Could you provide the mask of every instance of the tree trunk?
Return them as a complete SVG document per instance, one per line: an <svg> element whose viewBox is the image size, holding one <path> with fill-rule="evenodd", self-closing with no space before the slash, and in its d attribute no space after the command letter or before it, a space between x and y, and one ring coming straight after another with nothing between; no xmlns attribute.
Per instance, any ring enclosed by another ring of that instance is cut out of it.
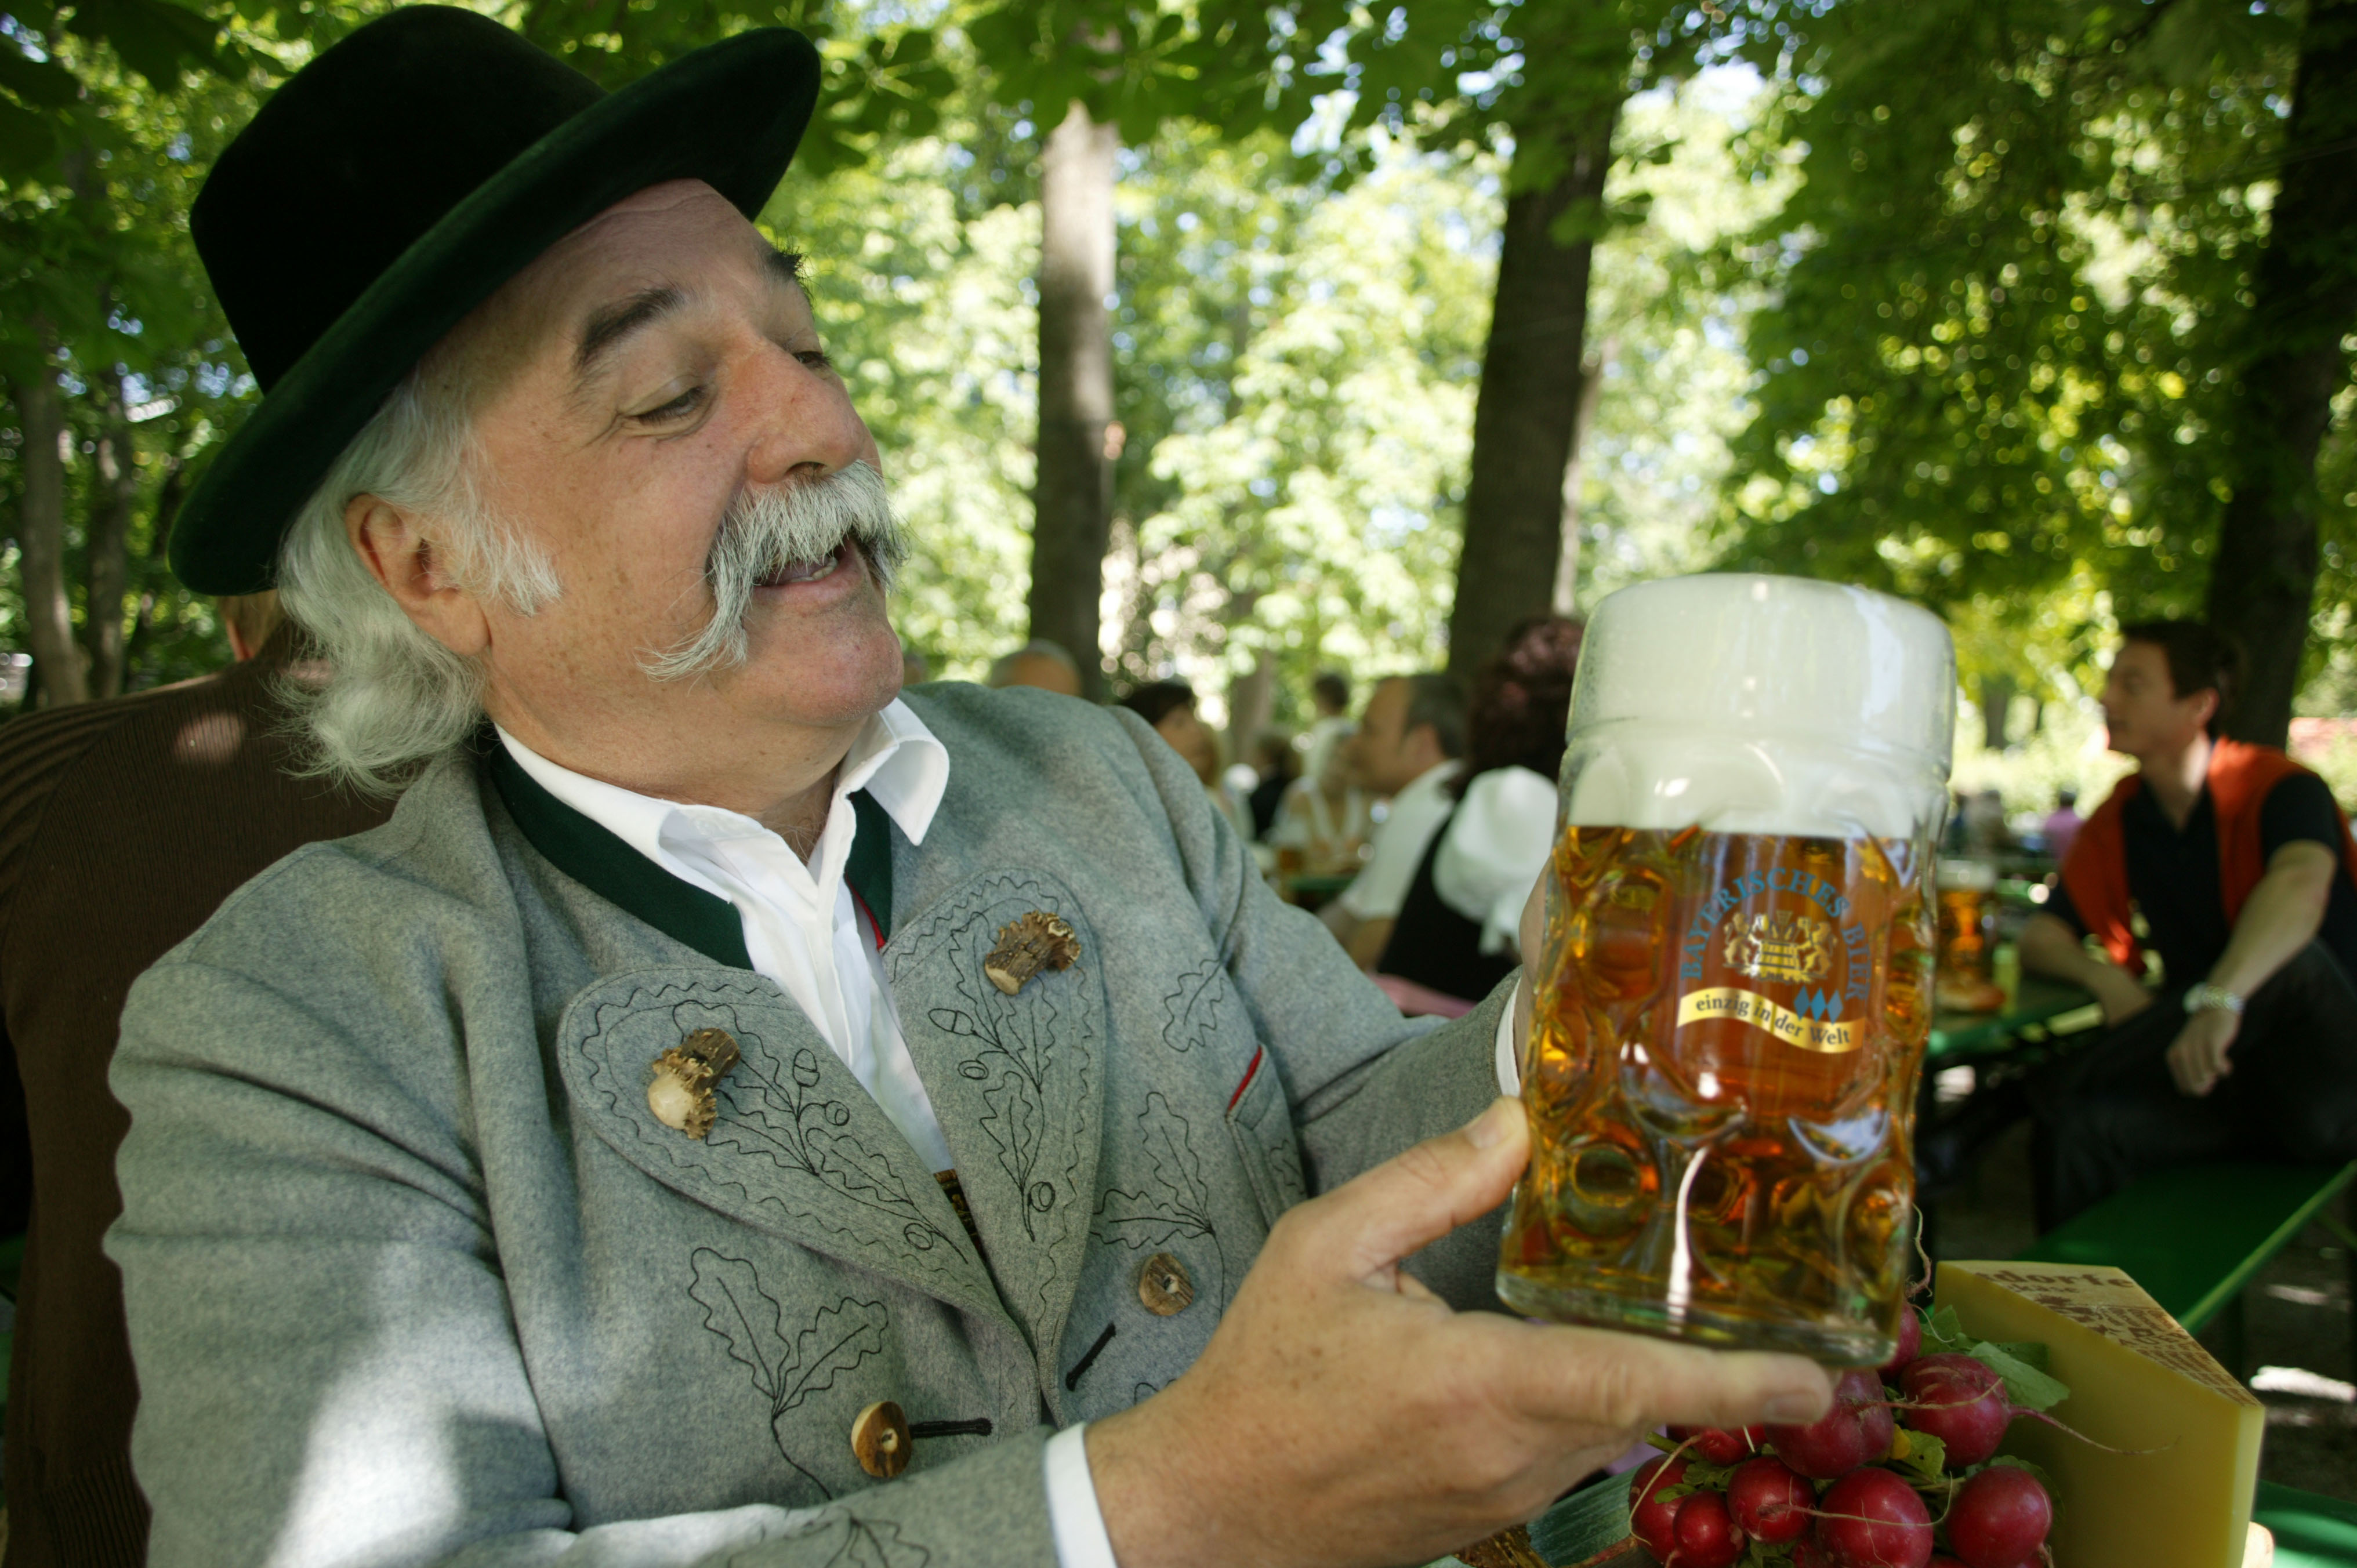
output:
<svg viewBox="0 0 2357 1568"><path fill-rule="evenodd" d="M1989 751L2001 752L2008 746L2008 722L2011 702L2018 689L2015 680L2008 674L1983 675L1980 684L1980 703L1984 730L1984 746Z"/></svg>
<svg viewBox="0 0 2357 1568"><path fill-rule="evenodd" d="M17 530L27 641L36 662L35 672L48 706L85 702L89 695L80 650L74 637L64 566L64 463L59 446L65 425L54 371L46 351L38 374L27 381L9 382L23 437L20 512ZM35 324L46 349L51 336L44 324Z"/></svg>
<svg viewBox="0 0 2357 1568"><path fill-rule="evenodd" d="M2273 204L2269 234L2257 268L2233 426L2220 446L2232 486L2210 578L2209 614L2212 626L2239 642L2247 660L2243 688L2224 723L2237 738L2275 746L2285 744L2309 626L2319 553L2316 461L2333 399L2349 375L2341 338L2357 327L2357 0L2310 0L2305 21L2278 193Z"/></svg>
<svg viewBox="0 0 2357 1568"><path fill-rule="evenodd" d="M1501 646L1513 624L1552 608L1562 559L1566 472L1571 461L1582 386L1588 280L1618 102L1560 132L1563 173L1547 186L1510 195L1476 413L1462 552L1449 631L1448 671L1466 680ZM1551 231L1566 217L1577 236L1562 244ZM1517 130L1518 150L1544 132Z"/></svg>
<svg viewBox="0 0 2357 1568"><path fill-rule="evenodd" d="M1230 762L1254 763L1252 748L1273 717L1277 662L1274 652L1265 649L1257 653L1253 669L1232 682L1228 693L1228 750Z"/></svg>
<svg viewBox="0 0 2357 1568"><path fill-rule="evenodd" d="M1613 351L1609 341L1601 353L1582 362L1568 457L1562 480L1561 542L1552 605L1555 614L1568 617L1576 614L1581 540L1579 531L1585 448L1598 406L1605 367Z"/></svg>
<svg viewBox="0 0 2357 1568"><path fill-rule="evenodd" d="M126 662L123 604L128 585L128 536L139 480L120 370L109 370L95 387L102 407L101 434L96 446L86 547L84 644L89 655L89 682L92 695L104 699L121 692Z"/></svg>
<svg viewBox="0 0 2357 1568"><path fill-rule="evenodd" d="M1042 162L1038 465L1032 571L1028 601L1031 636L1065 646L1081 666L1085 696L1100 699L1104 688L1099 625L1113 476L1107 436L1114 412L1109 297L1114 290L1115 231L1114 203L1117 136L1114 126L1096 124L1078 102L1047 141Z"/></svg>

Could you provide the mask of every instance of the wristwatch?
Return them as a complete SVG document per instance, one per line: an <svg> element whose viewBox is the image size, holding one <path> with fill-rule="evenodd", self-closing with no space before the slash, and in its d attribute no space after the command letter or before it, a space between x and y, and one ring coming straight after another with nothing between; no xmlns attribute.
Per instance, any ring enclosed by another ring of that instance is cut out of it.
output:
<svg viewBox="0 0 2357 1568"><path fill-rule="evenodd" d="M2184 994L2183 1004L2187 1014L2191 1015L2213 1008L2238 1016L2244 1013L2244 999L2223 987L2206 980L2190 987Z"/></svg>

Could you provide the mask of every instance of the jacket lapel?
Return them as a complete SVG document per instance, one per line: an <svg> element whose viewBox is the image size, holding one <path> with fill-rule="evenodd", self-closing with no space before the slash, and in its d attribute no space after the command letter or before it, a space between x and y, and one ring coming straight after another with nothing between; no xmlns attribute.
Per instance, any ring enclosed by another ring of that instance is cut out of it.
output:
<svg viewBox="0 0 2357 1568"><path fill-rule="evenodd" d="M961 1223L931 1172L802 1015L771 982L752 973L667 965L609 975L575 995L559 1023L556 1052L574 1105L604 1142L643 1173L718 1211L812 1250L899 1280L944 1302L996 1316L1004 1310ZM714 1088L715 1121L699 1141L657 1120L647 1101L651 1069L656 1058L700 1029L725 1029L742 1057Z"/></svg>
<svg viewBox="0 0 2357 1568"><path fill-rule="evenodd" d="M1021 1324L1052 1383L1055 1349L1060 1344L1087 1244L1102 1135L1105 1003L1098 944L1070 889L1051 878L1027 871L979 875L956 888L893 934L886 951L887 971L904 1036L944 1133L1006 1305ZM1081 942L1078 961L1064 970L1043 969L1009 996L985 976L984 965L1004 927L1034 911L1063 917Z"/></svg>

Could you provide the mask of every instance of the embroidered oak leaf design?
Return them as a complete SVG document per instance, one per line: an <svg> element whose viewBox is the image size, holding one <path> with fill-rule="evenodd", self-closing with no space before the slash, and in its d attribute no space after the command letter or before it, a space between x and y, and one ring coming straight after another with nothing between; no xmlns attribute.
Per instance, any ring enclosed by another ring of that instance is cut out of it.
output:
<svg viewBox="0 0 2357 1568"><path fill-rule="evenodd" d="M997 1164L1025 1199L1021 1212L1028 1237L1040 1240L1039 1217L1052 1208L1059 1194L1041 1164L1049 1138L1047 1084L1060 1045L1061 1013L1045 986L1028 986L1013 997L975 976L1002 912L996 904L974 912L954 933L951 948L958 993L969 1005L931 1009L929 1022L950 1036L974 1041L981 1048L957 1064L960 1075L980 1085L987 1110L979 1123L994 1145Z"/></svg>
<svg viewBox="0 0 2357 1568"><path fill-rule="evenodd" d="M829 1552L823 1560L823 1568L921 1568L931 1560L929 1550L902 1537L899 1525L893 1520L864 1519L845 1512L824 1519L797 1540L812 1540Z"/></svg>
<svg viewBox="0 0 2357 1568"><path fill-rule="evenodd" d="M1165 1245L1174 1239L1209 1239L1221 1271L1213 1298L1224 1303L1224 1255L1211 1215L1211 1195L1192 1144L1189 1122L1172 1109L1164 1094L1148 1094L1145 1109L1136 1118L1139 1146L1145 1151L1149 1169L1149 1187L1134 1192L1109 1186L1097 1206L1093 1230L1100 1241L1142 1251Z"/></svg>
<svg viewBox="0 0 2357 1568"><path fill-rule="evenodd" d="M881 1303L864 1303L849 1297L817 1311L810 1324L789 1340L782 1329L782 1307L761 1285L754 1264L707 1248L696 1248L691 1256L692 1281L687 1294L705 1309L705 1326L726 1341L730 1358L748 1369L753 1387L768 1400L773 1441L783 1459L828 1498L833 1490L795 1459L788 1440L793 1425L786 1419L812 1395L831 1389L836 1377L882 1351L888 1314Z"/></svg>
<svg viewBox="0 0 2357 1568"><path fill-rule="evenodd" d="M797 1541L809 1541L828 1552L820 1568L923 1568L931 1559L928 1549L902 1538L898 1522L883 1520L866 1520L846 1513L834 1513L789 1532L787 1538ZM726 1560L730 1568L755 1562L770 1563L775 1555L756 1549L734 1552Z"/></svg>
<svg viewBox="0 0 2357 1568"><path fill-rule="evenodd" d="M706 1140L711 1145L764 1157L781 1169L802 1172L843 1198L901 1220L904 1232L920 1230L930 1238L920 1250L929 1251L933 1240L944 1242L961 1258L965 1248L925 1215L887 1156L867 1148L848 1127L853 1118L849 1107L823 1092L823 1077L814 1050L798 1047L783 1073L772 1074L748 1056L717 1090L732 1112L717 1122Z"/></svg>
<svg viewBox="0 0 2357 1568"><path fill-rule="evenodd" d="M1214 1037L1219 1030L1218 1009L1230 1000L1224 965L1215 958L1179 974L1176 988L1162 1000L1166 1017L1163 1032L1164 1044L1181 1054Z"/></svg>

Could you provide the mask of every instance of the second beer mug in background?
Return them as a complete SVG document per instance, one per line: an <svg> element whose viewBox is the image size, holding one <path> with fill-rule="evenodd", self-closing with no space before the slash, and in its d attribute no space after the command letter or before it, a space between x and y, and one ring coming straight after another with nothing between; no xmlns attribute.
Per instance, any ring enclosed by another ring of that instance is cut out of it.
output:
<svg viewBox="0 0 2357 1568"><path fill-rule="evenodd" d="M1608 596L1590 623L1575 689L1542 950L1528 956L1535 1008L1522 1073L1534 1153L1512 1204L1497 1284L1507 1305L1529 1314L1727 1345L1793 1350L1840 1365L1876 1365L1892 1354L1913 1253L1910 1112L1931 1014L1936 935L1931 884L1954 720L1954 656L1945 627L1924 610L1863 589L1772 576L1715 575L1642 585Z"/></svg>
<svg viewBox="0 0 2357 1568"><path fill-rule="evenodd" d="M2005 1005L2006 995L1995 974L1997 875L1994 865L1968 859L1943 859L1937 865L1938 977L1934 1001L1939 1007L1968 1012L1987 1012Z"/></svg>

